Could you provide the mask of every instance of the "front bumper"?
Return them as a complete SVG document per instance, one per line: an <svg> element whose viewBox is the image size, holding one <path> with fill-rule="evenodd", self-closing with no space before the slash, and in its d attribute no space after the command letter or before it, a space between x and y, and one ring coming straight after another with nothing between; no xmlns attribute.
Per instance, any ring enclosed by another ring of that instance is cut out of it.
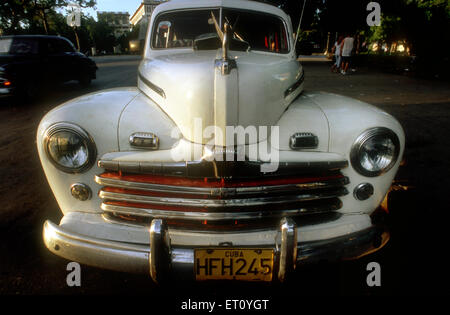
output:
<svg viewBox="0 0 450 315"><path fill-rule="evenodd" d="M10 88L0 87L0 97L3 96L7 96L12 95L14 90L12 89L14 88Z"/></svg>
<svg viewBox="0 0 450 315"><path fill-rule="evenodd" d="M119 271L137 273L149 273L155 282L161 282L172 275L178 279L195 280L194 267L194 250L200 246L171 246L169 233L164 221L160 219L154 219L149 229L150 241L148 245L99 239L75 233L61 227L49 221L45 222L43 232L44 243L51 252L66 259L97 267ZM359 231L323 240L303 242L297 242L297 228L291 220L283 218L280 223L279 232L279 243L272 246L275 250L275 266L274 279L284 281L289 274L303 264L325 260L329 261L359 258L382 248L389 241L389 232L383 225L377 224L378 220L372 220L372 226Z"/></svg>
<svg viewBox="0 0 450 315"><path fill-rule="evenodd" d="M11 83L9 80L4 77L4 69L0 67L0 97L5 96L12 95L14 91L14 89L12 85L11 87ZM8 83L9 83L9 85L5 85Z"/></svg>

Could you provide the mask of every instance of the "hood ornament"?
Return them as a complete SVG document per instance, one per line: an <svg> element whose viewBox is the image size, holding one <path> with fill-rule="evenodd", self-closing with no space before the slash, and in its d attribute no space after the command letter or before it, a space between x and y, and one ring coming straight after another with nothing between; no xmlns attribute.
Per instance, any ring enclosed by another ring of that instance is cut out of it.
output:
<svg viewBox="0 0 450 315"><path fill-rule="evenodd" d="M226 21L224 24L224 30L222 31L212 11L211 14L215 27L217 33L222 43L222 59L215 59L215 66L220 70L222 75L228 75L232 69L237 69L236 60L228 58L229 42L229 32L230 26Z"/></svg>

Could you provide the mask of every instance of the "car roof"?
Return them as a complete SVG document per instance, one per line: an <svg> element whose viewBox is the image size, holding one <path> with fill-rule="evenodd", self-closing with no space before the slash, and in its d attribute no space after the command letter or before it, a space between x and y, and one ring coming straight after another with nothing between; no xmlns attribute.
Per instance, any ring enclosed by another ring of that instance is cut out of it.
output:
<svg viewBox="0 0 450 315"><path fill-rule="evenodd" d="M64 37L55 35L6 35L4 36L0 36L0 39L14 38L33 39L61 39L68 40Z"/></svg>
<svg viewBox="0 0 450 315"><path fill-rule="evenodd" d="M184 0L173 0L166 2L162 3L156 7L154 11L154 15L164 11L168 11L180 9L201 8L222 7L239 9L250 10L259 12L270 13L281 17L287 19L285 12L279 8L262 0L258 1L242 0L192 0L188 1Z"/></svg>

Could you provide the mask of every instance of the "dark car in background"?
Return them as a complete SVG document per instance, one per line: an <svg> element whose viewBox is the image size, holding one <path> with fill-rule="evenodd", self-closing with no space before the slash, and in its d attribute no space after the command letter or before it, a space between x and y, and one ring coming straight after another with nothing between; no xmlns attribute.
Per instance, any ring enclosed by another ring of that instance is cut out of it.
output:
<svg viewBox="0 0 450 315"><path fill-rule="evenodd" d="M51 87L57 84L73 80L77 80L82 86L88 86L96 76L97 67L94 61L76 50L72 43L66 38L58 36L29 35L0 36L0 95L13 95L32 100L37 97L44 87Z"/></svg>
<svg viewBox="0 0 450 315"><path fill-rule="evenodd" d="M322 53L323 51L322 47L321 46L318 42L314 41L304 40L299 42L297 50L298 54L303 55L311 55L314 53Z"/></svg>

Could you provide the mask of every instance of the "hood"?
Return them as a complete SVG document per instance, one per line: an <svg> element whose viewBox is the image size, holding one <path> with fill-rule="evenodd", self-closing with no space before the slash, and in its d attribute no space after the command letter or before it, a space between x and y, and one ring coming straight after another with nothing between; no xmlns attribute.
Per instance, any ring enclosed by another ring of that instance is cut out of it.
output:
<svg viewBox="0 0 450 315"><path fill-rule="evenodd" d="M158 104L176 124L184 137L188 140L196 143L209 144L224 146L227 135L227 126L235 127L240 126L246 128L254 125L257 131L259 126L274 126L294 97L300 93L302 86L286 98L285 93L301 76L302 69L297 61L288 57L254 52L229 52L230 59L234 59L237 67L228 74L224 76L219 69L215 67L215 61L221 58L221 49L212 51L196 51L165 54L149 59L144 59L139 68L139 75L138 86L144 93ZM263 140L263 133L259 139L242 139L236 138L234 144L250 144Z"/></svg>

